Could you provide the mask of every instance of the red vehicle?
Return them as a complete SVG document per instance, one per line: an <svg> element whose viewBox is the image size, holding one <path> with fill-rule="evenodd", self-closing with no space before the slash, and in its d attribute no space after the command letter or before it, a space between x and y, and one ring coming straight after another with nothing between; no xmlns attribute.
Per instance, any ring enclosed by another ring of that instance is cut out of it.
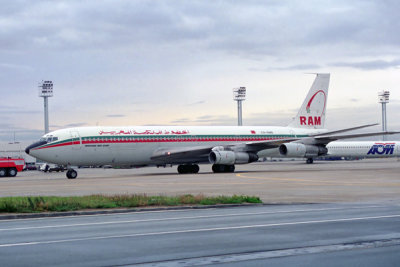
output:
<svg viewBox="0 0 400 267"><path fill-rule="evenodd" d="M22 158L14 158L9 157L5 158L0 158L0 177L7 177L5 176L13 177L17 175L17 171L18 172L22 171L25 165L25 160Z"/></svg>

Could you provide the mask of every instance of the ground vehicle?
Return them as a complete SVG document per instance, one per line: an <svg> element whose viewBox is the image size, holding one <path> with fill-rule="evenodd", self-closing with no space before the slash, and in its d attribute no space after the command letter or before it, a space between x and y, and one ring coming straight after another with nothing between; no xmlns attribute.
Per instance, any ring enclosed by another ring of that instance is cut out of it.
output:
<svg viewBox="0 0 400 267"><path fill-rule="evenodd" d="M26 166L25 170L37 170L36 164L32 162L26 162Z"/></svg>
<svg viewBox="0 0 400 267"><path fill-rule="evenodd" d="M4 158L0 158L0 177L4 177L8 176L12 177L16 176L18 172L23 170L25 166L25 161L23 158L19 158L3 157Z"/></svg>
<svg viewBox="0 0 400 267"><path fill-rule="evenodd" d="M64 167L60 165L57 165L45 163L42 165L41 166L39 170L41 171L48 172L56 171L54 172L59 172L61 171L62 173L65 169Z"/></svg>

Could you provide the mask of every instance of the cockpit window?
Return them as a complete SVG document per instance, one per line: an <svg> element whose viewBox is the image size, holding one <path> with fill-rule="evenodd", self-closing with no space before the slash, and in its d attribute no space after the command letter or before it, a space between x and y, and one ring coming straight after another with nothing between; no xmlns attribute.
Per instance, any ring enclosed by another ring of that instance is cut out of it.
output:
<svg viewBox="0 0 400 267"><path fill-rule="evenodd" d="M53 142L58 140L58 137L49 136L45 136L41 138L40 141L44 141L48 143Z"/></svg>

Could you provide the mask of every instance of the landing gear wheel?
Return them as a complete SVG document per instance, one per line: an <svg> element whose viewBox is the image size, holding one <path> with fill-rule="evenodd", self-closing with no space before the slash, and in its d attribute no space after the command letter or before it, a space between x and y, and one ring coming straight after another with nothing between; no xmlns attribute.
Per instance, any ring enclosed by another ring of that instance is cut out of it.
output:
<svg viewBox="0 0 400 267"><path fill-rule="evenodd" d="M193 164L195 165L192 165L192 173L198 173L199 171L199 166L197 164Z"/></svg>
<svg viewBox="0 0 400 267"><path fill-rule="evenodd" d="M9 168L8 171L8 176L13 177L15 177L17 174L17 169L13 167L14 168Z"/></svg>
<svg viewBox="0 0 400 267"><path fill-rule="evenodd" d="M235 166L233 165L226 165L218 164L214 164L212 167L213 172L216 173L223 173L234 172L235 168Z"/></svg>
<svg viewBox="0 0 400 267"><path fill-rule="evenodd" d="M307 158L306 164L307 163L308 164L312 164L313 162L313 158Z"/></svg>
<svg viewBox="0 0 400 267"><path fill-rule="evenodd" d="M213 164L212 166L212 170L214 173L218 173L223 172L223 168L222 165L218 164Z"/></svg>
<svg viewBox="0 0 400 267"><path fill-rule="evenodd" d="M179 165L177 169L179 174L187 174L192 173L192 174L200 172L199 171L199 166L196 164L185 164L183 165Z"/></svg>
<svg viewBox="0 0 400 267"><path fill-rule="evenodd" d="M227 165L226 168L226 172L231 172L232 174L235 170L235 165Z"/></svg>
<svg viewBox="0 0 400 267"><path fill-rule="evenodd" d="M77 176L78 175L76 171L72 169L69 169L66 174L67 178L70 179L75 179Z"/></svg>
<svg viewBox="0 0 400 267"><path fill-rule="evenodd" d="M186 169L185 165L179 165L177 169L177 170L179 174L183 174L187 173L186 170Z"/></svg>

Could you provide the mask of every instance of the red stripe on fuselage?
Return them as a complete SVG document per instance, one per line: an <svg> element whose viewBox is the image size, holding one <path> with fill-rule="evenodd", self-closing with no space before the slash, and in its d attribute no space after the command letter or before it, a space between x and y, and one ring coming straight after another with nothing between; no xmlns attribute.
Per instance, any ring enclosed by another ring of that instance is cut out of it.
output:
<svg viewBox="0 0 400 267"><path fill-rule="evenodd" d="M113 144L126 143L156 143L156 142L160 143L181 142L201 142L205 143L210 142L241 142L258 141L262 141L275 140L284 139L284 137L268 138L259 138L253 137L251 138L191 138L169 139L152 139L142 140L144 139L138 140L102 140L104 139L89 141L86 140L82 141L82 145L89 144L110 144L115 143ZM68 142L51 145L39 147L31 150L37 150L41 149L59 147L73 145L80 145L80 141L74 141L72 142Z"/></svg>

